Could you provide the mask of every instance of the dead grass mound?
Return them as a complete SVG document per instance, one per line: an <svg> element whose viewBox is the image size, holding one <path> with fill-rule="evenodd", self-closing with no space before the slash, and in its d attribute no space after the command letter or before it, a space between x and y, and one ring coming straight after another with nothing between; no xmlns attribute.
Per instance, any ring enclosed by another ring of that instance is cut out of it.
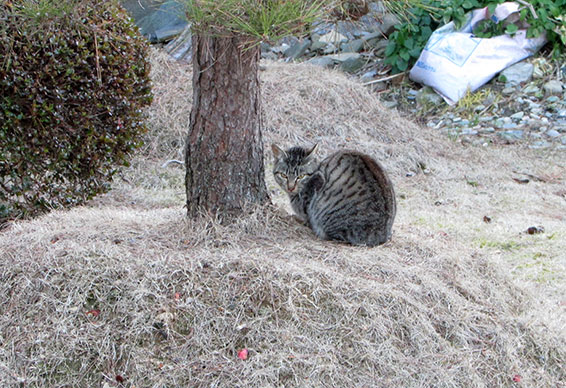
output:
<svg viewBox="0 0 566 388"><path fill-rule="evenodd" d="M401 200L392 243L373 249L323 242L278 207L285 202L270 180L276 207L250 210L249 215L224 226L211 219L190 222L185 216L181 168L159 168L165 159L178 157L190 112L190 71L158 55L152 64L156 97L151 113L153 133L137 161L114 184L114 190L86 207L54 212L36 220L16 223L0 234L0 380L2 386L59 387L433 387L559 387L565 385L565 338L542 322L532 320L536 299L519 287L486 253L468 244L466 231L435 226L420 219L436 195L458 186L466 162L457 158L454 144L440 143L415 125L386 110L359 85L340 74L304 66L268 64L263 76L266 123L265 141L287 144L317 141L325 151L345 146L370 152L390 170ZM440 208L446 218L473 209L470 194L463 193L463 210ZM406 172L422 169L424 163L436 173L406 180ZM248 349L248 359L238 359L240 349ZM472 171L472 178L481 176L481 166Z"/></svg>

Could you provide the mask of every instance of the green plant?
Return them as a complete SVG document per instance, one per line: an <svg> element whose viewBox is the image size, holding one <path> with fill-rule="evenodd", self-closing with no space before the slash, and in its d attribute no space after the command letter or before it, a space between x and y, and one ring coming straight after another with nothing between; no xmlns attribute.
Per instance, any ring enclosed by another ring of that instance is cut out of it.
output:
<svg viewBox="0 0 566 388"><path fill-rule="evenodd" d="M139 145L145 129L142 108L151 102L149 67L146 57L148 46L117 1L89 0L15 0L0 4L0 119L0 223L10 218L36 214L54 208L76 205L108 189L108 182L119 166L127 164L130 153Z"/></svg>
<svg viewBox="0 0 566 388"><path fill-rule="evenodd" d="M330 3L326 0L316 0L312 1L298 0L268 0L264 1L252 0L185 0L188 19L192 22L193 30L201 33L205 32L214 36L224 36L236 33L250 37L250 42L255 44L261 41L276 41L283 37L301 33L306 28L315 20L322 15L325 4Z"/></svg>
<svg viewBox="0 0 566 388"><path fill-rule="evenodd" d="M466 21L466 15L469 11L487 6L491 14L497 5L506 0L487 1L469 0L456 0L442 1L426 0L421 2L413 2L413 6L407 11L397 11L403 13L405 21L397 26L395 32L390 36L388 45L385 53L386 57L385 63L391 66L394 73L404 72L415 63L433 31L442 23L454 22L457 29ZM518 1L521 5L519 16L519 20L503 23L496 23L491 20L481 21L474 29L474 33L479 37L487 38L505 33L512 35L518 31L521 26L527 26L527 38L538 37L545 32L556 58L563 52L566 41L566 0L533 0L528 2L524 1Z"/></svg>
<svg viewBox="0 0 566 388"><path fill-rule="evenodd" d="M397 26L395 31L390 35L388 44L385 51L385 63L391 66L394 73L405 72L408 67L416 62L423 48L434 30L439 24L439 7L442 3L438 1L428 2L428 7L414 6L404 13L405 22Z"/></svg>

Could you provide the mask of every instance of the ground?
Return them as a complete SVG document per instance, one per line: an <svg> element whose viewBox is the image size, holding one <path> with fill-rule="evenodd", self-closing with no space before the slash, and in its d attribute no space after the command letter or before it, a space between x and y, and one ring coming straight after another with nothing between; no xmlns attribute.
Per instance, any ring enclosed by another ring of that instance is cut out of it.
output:
<svg viewBox="0 0 566 388"><path fill-rule="evenodd" d="M518 144L483 147L458 143L383 106L367 88L339 73L305 65L266 63L261 73L264 108L266 177L273 206L250 209L248 214L225 226L212 219L190 220L186 218L182 166L162 167L163 162L182 157L191 103L191 69L153 53L154 102L149 112L151 131L145 146L115 181L111 192L82 207L54 212L34 220L15 222L0 233L0 379L7 386L54 387L231 387L564 387L566 379L566 308L565 201L566 154L558 151L529 149ZM392 242L376 248L355 247L323 241L290 216L288 202L271 177L270 142L284 146L318 143L321 157L337 149L348 148L365 152L378 159L389 173L397 191L398 209ZM527 234L530 227L543 227L543 233ZM245 361L237 356L243 348L249 352Z"/></svg>

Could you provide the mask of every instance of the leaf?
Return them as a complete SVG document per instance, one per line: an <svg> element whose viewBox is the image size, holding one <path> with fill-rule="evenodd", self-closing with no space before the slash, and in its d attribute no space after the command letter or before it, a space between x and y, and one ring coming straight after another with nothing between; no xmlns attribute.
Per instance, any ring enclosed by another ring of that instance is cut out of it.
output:
<svg viewBox="0 0 566 388"><path fill-rule="evenodd" d="M513 178L514 181L520 184L526 184L530 182L531 181L527 178Z"/></svg>
<svg viewBox="0 0 566 388"><path fill-rule="evenodd" d="M537 234L544 233L544 227L540 226L530 226L526 231L527 234L532 235Z"/></svg>
<svg viewBox="0 0 566 388"><path fill-rule="evenodd" d="M395 42L390 42L387 46L385 52L385 56L389 56L395 52L397 47Z"/></svg>
<svg viewBox="0 0 566 388"><path fill-rule="evenodd" d="M97 317L99 316L101 311L98 309L92 309L94 310L90 310L86 312L86 316L91 315L96 318Z"/></svg>
<svg viewBox="0 0 566 388"><path fill-rule="evenodd" d="M245 347L238 352L238 358L242 360L246 360L248 357L248 351Z"/></svg>
<svg viewBox="0 0 566 388"><path fill-rule="evenodd" d="M515 24L509 24L504 32L509 35L514 35L518 30L519 29L517 25Z"/></svg>

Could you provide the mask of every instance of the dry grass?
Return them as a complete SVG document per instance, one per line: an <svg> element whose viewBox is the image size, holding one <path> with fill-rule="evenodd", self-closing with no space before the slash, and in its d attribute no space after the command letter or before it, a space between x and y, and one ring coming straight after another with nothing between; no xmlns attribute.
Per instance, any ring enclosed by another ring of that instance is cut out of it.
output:
<svg viewBox="0 0 566 388"><path fill-rule="evenodd" d="M324 151L345 147L372 153L390 172L399 196L399 212L392 242L372 250L321 241L287 215L285 198L267 173L274 208L251 209L249 215L224 226L212 220L192 221L185 219L182 167L159 168L165 160L180 157L190 113L190 69L168 61L162 54L154 54L155 101L149 114L153 130L146 147L116 182L112 192L93 201L89 206L52 213L36 220L16 223L0 234L0 385L11 387L259 387L564 387L566 358L565 321L564 193L565 155L530 151L515 146L498 149L463 148L384 109L366 89L340 74L305 66L268 63L262 75L265 116L264 141L284 144L318 142ZM514 171L527 172L544 179L519 185ZM531 225L544 225L545 234L531 235L521 233ZM238 350L248 348L249 359L237 359ZM511 380L520 374L520 384ZM268 171L271 157L266 154Z"/></svg>

